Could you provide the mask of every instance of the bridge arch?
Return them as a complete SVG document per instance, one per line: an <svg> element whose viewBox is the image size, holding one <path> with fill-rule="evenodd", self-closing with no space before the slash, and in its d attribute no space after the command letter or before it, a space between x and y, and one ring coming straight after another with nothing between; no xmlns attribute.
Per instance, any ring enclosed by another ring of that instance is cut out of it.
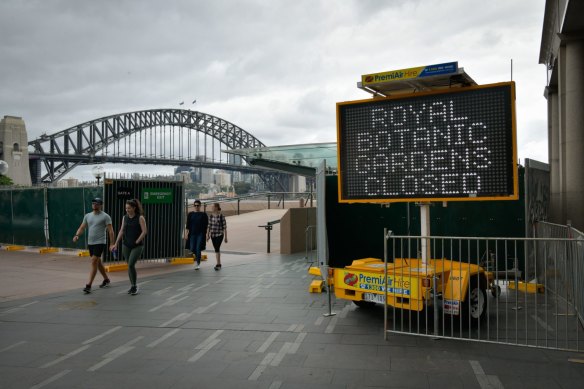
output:
<svg viewBox="0 0 584 389"><path fill-rule="evenodd" d="M171 148L169 156L161 154L159 158L147 157L147 151L142 152L142 146L146 146L146 140L138 139L137 135L149 129L169 127L194 131L216 140L229 149L266 147L261 141L248 132L224 119L202 112L178 109L153 109L112 115L82 123L51 135L43 135L28 143L31 162L37 161L36 168L40 170L40 165L44 163L45 173L41 175L40 182L47 183L57 181L78 165L83 164L114 162L125 163L151 163L172 165L195 164L198 158L188 153L174 152ZM123 140L134 136L133 152L128 152L127 141L125 151L121 154L119 146L116 154L115 145ZM219 168L225 167L222 163L215 164L204 161L201 165ZM185 150L185 145L178 141L179 150ZM158 147L155 134L154 145L150 144L150 148ZM140 152L138 152L137 142L140 146ZM258 169L250 167L250 170Z"/></svg>

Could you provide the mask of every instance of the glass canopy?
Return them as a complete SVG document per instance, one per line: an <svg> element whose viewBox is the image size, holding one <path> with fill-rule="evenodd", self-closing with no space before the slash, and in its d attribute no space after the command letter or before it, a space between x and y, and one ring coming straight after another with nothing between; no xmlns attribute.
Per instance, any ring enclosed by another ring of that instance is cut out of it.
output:
<svg viewBox="0 0 584 389"><path fill-rule="evenodd" d="M313 175L316 168L322 160L325 160L327 168L336 172L337 164L337 144L336 143L319 143L290 145L244 149L222 150L224 152L245 157L251 165L257 165L303 175ZM302 174L303 170L306 174Z"/></svg>

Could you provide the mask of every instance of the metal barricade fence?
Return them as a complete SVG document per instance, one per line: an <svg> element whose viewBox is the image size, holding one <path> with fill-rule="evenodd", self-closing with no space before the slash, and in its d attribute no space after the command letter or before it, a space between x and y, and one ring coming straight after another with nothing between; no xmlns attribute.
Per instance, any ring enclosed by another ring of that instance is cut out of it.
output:
<svg viewBox="0 0 584 389"><path fill-rule="evenodd" d="M305 259L307 264L316 264L316 234L316 225L307 225L305 232Z"/></svg>
<svg viewBox="0 0 584 389"><path fill-rule="evenodd" d="M532 238L427 237L411 236L395 236L385 235L385 275L383 279L385 299L385 333L399 333L466 340L578 351L584 349L584 332L582 320L584 256L582 235L577 238L546 237ZM425 246L429 251L426 262L422 261L421 250ZM422 246L422 239L428 243Z"/></svg>
<svg viewBox="0 0 584 389"><path fill-rule="evenodd" d="M538 222L534 228L534 236L541 238L555 238L572 239L566 248L556 244L549 248L549 252L544 250L539 246L540 252L538 252L539 266L543 266L545 262L553 260L555 264L555 272L545 274L545 281L550 285L550 290L559 296L566 296L566 304L573 304L575 313L583 326L584 323L584 234L570 226L559 225L545 222Z"/></svg>

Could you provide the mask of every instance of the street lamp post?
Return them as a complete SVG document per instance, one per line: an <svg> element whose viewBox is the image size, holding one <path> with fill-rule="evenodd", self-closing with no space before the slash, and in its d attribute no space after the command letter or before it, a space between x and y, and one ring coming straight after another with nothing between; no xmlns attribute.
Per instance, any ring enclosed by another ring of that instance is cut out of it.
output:
<svg viewBox="0 0 584 389"><path fill-rule="evenodd" d="M92 173L97 180L97 184L99 187L100 183L100 179L103 177L104 173L104 169L103 166L99 165L96 166L92 168Z"/></svg>

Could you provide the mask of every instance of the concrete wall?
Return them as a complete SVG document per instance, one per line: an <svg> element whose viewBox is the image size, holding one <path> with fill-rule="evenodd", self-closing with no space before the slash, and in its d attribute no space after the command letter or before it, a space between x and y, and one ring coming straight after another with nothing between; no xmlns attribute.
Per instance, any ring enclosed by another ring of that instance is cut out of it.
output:
<svg viewBox="0 0 584 389"><path fill-rule="evenodd" d="M281 219L280 226L280 250L281 254L290 254L302 252L305 252L306 248L306 228L310 225L316 225L316 208L290 208L287 212ZM313 242L316 242L316 237L313 235ZM315 234L315 229L312 229L312 233Z"/></svg>
<svg viewBox="0 0 584 389"><path fill-rule="evenodd" d="M24 121L19 117L9 116L5 116L0 122L0 159L5 161L9 164L9 169L6 175L11 178L14 184L22 186L30 186L32 185L29 167L28 142L26 129Z"/></svg>

